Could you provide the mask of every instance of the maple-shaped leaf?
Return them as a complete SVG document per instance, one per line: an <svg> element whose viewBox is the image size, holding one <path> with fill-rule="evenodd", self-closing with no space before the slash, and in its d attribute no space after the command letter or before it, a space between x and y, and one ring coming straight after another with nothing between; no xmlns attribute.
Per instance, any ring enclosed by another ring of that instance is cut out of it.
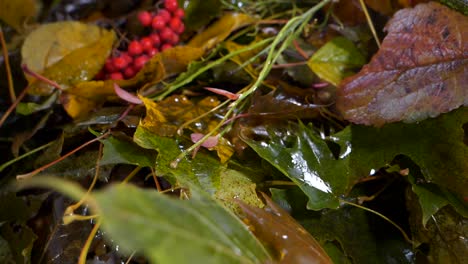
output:
<svg viewBox="0 0 468 264"><path fill-rule="evenodd" d="M337 95L337 107L349 121L361 124L380 126L386 123L399 121L414 122L450 111L462 105L468 105L468 76L466 69L468 62L468 18L457 12L435 2L421 4L411 9L404 9L396 13L384 29L389 33L385 38L379 51L365 67L356 75L348 78L343 81Z"/></svg>

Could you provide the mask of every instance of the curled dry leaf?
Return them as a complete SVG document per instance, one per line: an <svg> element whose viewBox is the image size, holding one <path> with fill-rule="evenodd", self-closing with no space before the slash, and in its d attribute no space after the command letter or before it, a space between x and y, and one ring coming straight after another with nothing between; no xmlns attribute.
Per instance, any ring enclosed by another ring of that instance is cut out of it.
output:
<svg viewBox="0 0 468 264"><path fill-rule="evenodd" d="M289 263L287 264L304 263L331 264L332 262L330 258L318 242L292 217L284 210L273 202L268 196L262 193L264 200L265 198L266 205L264 209L250 206L242 202L238 202L240 207L246 216L248 224L253 227L253 231L258 238L275 250L278 263Z"/></svg>
<svg viewBox="0 0 468 264"><path fill-rule="evenodd" d="M431 3L421 4L412 9L405 9L396 13L386 27L388 34L382 44L381 48L368 64L356 75L348 78L343 81L337 95L337 107L343 113L344 117L352 122L362 124L380 126L386 123L399 121L414 122L450 111L462 105L468 105L468 76L466 69L468 62L468 18L459 13L432 1Z"/></svg>

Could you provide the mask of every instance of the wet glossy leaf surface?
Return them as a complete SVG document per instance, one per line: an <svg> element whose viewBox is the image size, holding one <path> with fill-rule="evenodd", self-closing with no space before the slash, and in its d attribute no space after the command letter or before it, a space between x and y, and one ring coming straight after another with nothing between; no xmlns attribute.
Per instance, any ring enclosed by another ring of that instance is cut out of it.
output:
<svg viewBox="0 0 468 264"><path fill-rule="evenodd" d="M309 262L314 263L327 264L331 264L332 261L317 241L298 223L285 211L277 205L267 196L263 194L266 204L265 208L261 209L256 207L249 206L243 203L240 203L241 208L247 219L247 223L252 226L253 231L262 241L275 250L275 255L277 258L277 263L288 263L292 264Z"/></svg>
<svg viewBox="0 0 468 264"><path fill-rule="evenodd" d="M364 68L356 75L348 78L341 83L337 99L337 105L344 117L352 122L362 124L380 126L386 123L399 121L414 122L430 117L434 117L468 103L468 91L463 85L468 82L468 76L465 70L468 60L466 52L468 48L468 18L459 13L437 3L420 4L416 8L400 10L385 27L388 33L383 42L380 50Z"/></svg>
<svg viewBox="0 0 468 264"><path fill-rule="evenodd" d="M299 126L290 126L284 131L270 127L258 127L251 131L247 130L243 131L245 142L257 152L261 157L269 162L299 186L309 198L308 208L315 210L319 210L325 208L338 208L339 204L338 197L344 194L352 184L355 178L351 178L347 171L347 159L336 159L326 143L311 128L299 123ZM248 139L256 137L260 140ZM245 138L248 133L249 138Z"/></svg>

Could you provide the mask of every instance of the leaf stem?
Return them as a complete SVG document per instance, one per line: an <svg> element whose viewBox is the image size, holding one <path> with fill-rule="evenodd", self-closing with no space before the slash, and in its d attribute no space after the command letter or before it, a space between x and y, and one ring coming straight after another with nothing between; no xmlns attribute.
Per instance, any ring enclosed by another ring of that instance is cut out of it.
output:
<svg viewBox="0 0 468 264"><path fill-rule="evenodd" d="M415 243L411 240L403 229L398 225L390 219L382 214L378 212L363 206L344 200L340 199L340 202L343 203L359 208L372 213L380 217L391 224L392 225L400 231L405 240L409 243L413 245L415 245Z"/></svg>
<svg viewBox="0 0 468 264"><path fill-rule="evenodd" d="M43 149L48 147L54 143L54 141L52 141L48 143L32 150L22 155L7 162L6 162L0 166L0 172L4 170L4 169L12 164L37 152Z"/></svg>
<svg viewBox="0 0 468 264"><path fill-rule="evenodd" d="M107 132L102 135L91 140L85 143L71 151L57 159L33 171L29 173L25 174L17 175L16 179L19 180L29 179L30 178L48 168L62 161L73 154L87 146L106 137L111 134L109 133L111 132Z"/></svg>
<svg viewBox="0 0 468 264"><path fill-rule="evenodd" d="M9 61L9 56L7 47L3 32L1 25L0 26L0 40L2 47L2 49L4 60L7 76L8 84L8 88L10 96L11 102L13 102L16 100L16 96L14 88L14 85L12 77L11 69Z"/></svg>
<svg viewBox="0 0 468 264"><path fill-rule="evenodd" d="M368 25L379 48L381 47L380 41L377 35L374 25L370 16L366 4L365 6L364 0L359 0L367 21Z"/></svg>
<svg viewBox="0 0 468 264"><path fill-rule="evenodd" d="M205 66L199 69L194 73L188 76L184 79L179 82L174 83L170 85L168 89L161 94L153 98L154 100L159 101L163 99L168 95L176 90L192 81L198 76L208 70L222 63L227 60L244 52L250 51L255 49L273 40L273 38L268 38L253 44L246 47L230 53L217 60L212 62Z"/></svg>

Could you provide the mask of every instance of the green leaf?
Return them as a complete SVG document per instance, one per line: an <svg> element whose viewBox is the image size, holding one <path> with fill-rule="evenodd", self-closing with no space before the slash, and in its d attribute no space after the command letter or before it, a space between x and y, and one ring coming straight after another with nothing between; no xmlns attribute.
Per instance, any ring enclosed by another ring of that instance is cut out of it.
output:
<svg viewBox="0 0 468 264"><path fill-rule="evenodd" d="M49 108L54 104L58 97L58 93L54 93L48 97L44 101L40 103L28 102L22 103L24 102L20 102L16 108L16 112L19 114L24 115L29 115L36 112Z"/></svg>
<svg viewBox="0 0 468 264"><path fill-rule="evenodd" d="M156 162L156 171L158 175L168 176L170 181L174 184L177 180L183 183L189 183L200 187L208 192L212 192L219 187L220 179L220 174L223 167L217 159L203 153L199 153L192 159L185 157L179 162L175 169L171 165L176 159L182 151L183 147L178 140L172 138L159 136L150 132L149 130L139 125L134 135L134 141L143 148L158 150L158 154Z"/></svg>
<svg viewBox="0 0 468 264"><path fill-rule="evenodd" d="M207 25L210 21L221 13L222 4L220 0L207 0L203 1L191 0L184 0L182 5L179 6L185 6L185 16L184 21L187 26L187 29L194 30L199 30L203 26Z"/></svg>
<svg viewBox="0 0 468 264"><path fill-rule="evenodd" d="M292 123L280 136L281 132L276 129L266 127L269 136L265 139L256 141L244 138L242 139L258 153L261 157L269 162L299 186L305 194L309 197L309 201L307 205L309 209L318 210L325 208L338 208L339 204L338 197L346 193L352 184L354 180L348 172L347 165L347 159L336 159L328 147L325 141L321 139L313 130L300 123L298 127L293 127Z"/></svg>
<svg viewBox="0 0 468 264"><path fill-rule="evenodd" d="M256 193L256 184L248 177L244 173L234 170L229 169L225 169L221 172L220 179L220 185L213 197L222 202L226 207L237 213L239 210L238 204L235 200L240 200L247 204L251 206L258 207L263 207L263 203L258 197Z"/></svg>
<svg viewBox="0 0 468 264"><path fill-rule="evenodd" d="M100 165L117 164L131 164L143 167L154 167L156 159L157 153L154 151L142 148L129 139L128 140L122 137L111 136L101 141L104 145L103 151L103 155L100 162Z"/></svg>
<svg viewBox="0 0 468 264"><path fill-rule="evenodd" d="M321 78L336 86L340 83L342 79L352 73L350 70L357 69L366 63L366 59L365 58L351 41L343 37L336 37L323 46L309 59L307 64L312 70L315 73Z"/></svg>
<svg viewBox="0 0 468 264"><path fill-rule="evenodd" d="M190 200L183 201L174 199L153 190L145 190L129 185L114 186L96 194L95 196L103 223L102 227L119 245L128 250L135 250L144 253L152 263L264 263L269 257L264 248L238 219L208 197L192 189L192 196Z"/></svg>
<svg viewBox="0 0 468 264"><path fill-rule="evenodd" d="M408 124L400 123L388 124L381 128L368 127L359 125L351 125L331 138L341 146L343 155L349 156L351 167L350 175L356 175L367 176L371 170L377 170L392 162L396 155L405 155L420 167L422 174L427 182L436 184L453 192L460 198L468 197L468 148L464 143L464 133L463 126L468 120L468 108L461 108L433 119L428 119L417 124Z"/></svg>

